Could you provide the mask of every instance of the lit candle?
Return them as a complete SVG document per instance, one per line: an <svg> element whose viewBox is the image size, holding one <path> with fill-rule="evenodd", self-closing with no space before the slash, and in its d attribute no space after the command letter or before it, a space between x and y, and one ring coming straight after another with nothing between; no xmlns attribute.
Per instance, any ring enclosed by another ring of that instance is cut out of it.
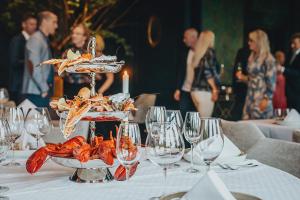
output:
<svg viewBox="0 0 300 200"><path fill-rule="evenodd" d="M129 93L129 76L127 72L128 71L124 71L122 79L123 79L123 93Z"/></svg>

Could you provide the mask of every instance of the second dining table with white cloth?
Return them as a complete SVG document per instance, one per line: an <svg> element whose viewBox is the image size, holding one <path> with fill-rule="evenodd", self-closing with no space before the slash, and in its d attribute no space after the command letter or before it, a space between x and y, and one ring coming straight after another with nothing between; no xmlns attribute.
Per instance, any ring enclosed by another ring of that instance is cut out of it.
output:
<svg viewBox="0 0 300 200"><path fill-rule="evenodd" d="M205 170L203 166L201 173L195 174L190 174L182 171L190 165L184 161L180 161L180 168L168 169L167 185L164 189L164 185L162 169L154 165L148 160L141 161L136 173L129 181L113 181L105 183L77 183L69 181L68 177L74 172L74 169L66 168L56 164L50 159L45 164L40 171L33 175L27 173L24 166L11 168L0 166L0 185L10 187L9 191L5 193L1 193L1 195L6 195L13 200L27 200L70 199L75 200L83 199L87 200L92 199L113 200L115 199L146 200L154 196L160 196L164 190L166 194L182 191L187 191L191 189L203 175ZM239 192L253 195L265 200L298 200L300 195L300 179L285 172L280 170L260 163L258 167L245 168L237 170L223 170L217 166L213 167L221 179L230 191ZM116 166L110 170L114 172Z"/></svg>

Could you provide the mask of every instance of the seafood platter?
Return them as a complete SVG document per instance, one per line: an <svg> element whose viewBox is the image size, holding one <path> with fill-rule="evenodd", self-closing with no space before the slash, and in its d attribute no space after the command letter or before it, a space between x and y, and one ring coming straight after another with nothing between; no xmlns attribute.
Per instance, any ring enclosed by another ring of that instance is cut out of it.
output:
<svg viewBox="0 0 300 200"><path fill-rule="evenodd" d="M87 53L83 54L69 50L66 59L53 59L42 62L38 67L48 64L58 65L58 74L61 75L65 72L72 73L89 73L91 80L91 88L83 87L73 99L68 99L62 98L50 101L50 107L55 110L60 118L64 120L64 125L62 129L62 133L67 140L66 142L58 144L47 144L34 152L28 159L26 164L26 168L29 173L33 174L37 172L47 160L49 156L56 164L75 169L74 174L69 177L70 181L89 183L107 182L114 179L121 181L126 179L126 169L121 165L118 166L113 176L109 169L116 166L116 140L110 131L110 137L107 141L101 136L95 136L96 127L94 123L108 121L118 121L127 122L129 114L132 110L135 110L134 101L128 93L121 93L108 96L104 96L95 92L95 77L96 73L115 73L119 72L124 64L124 61L117 61L117 56L105 56L95 57L96 42L95 37L91 37L88 46ZM78 136L72 137L76 124L81 121L89 121L90 125L90 133L88 137ZM131 152L136 150L130 140L125 141ZM138 165L138 163L130 169L130 177L134 174Z"/></svg>

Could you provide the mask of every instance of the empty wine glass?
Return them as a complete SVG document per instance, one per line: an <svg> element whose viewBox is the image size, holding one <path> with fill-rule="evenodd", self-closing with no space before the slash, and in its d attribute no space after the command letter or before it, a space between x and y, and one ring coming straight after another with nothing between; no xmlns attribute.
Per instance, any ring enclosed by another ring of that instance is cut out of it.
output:
<svg viewBox="0 0 300 200"><path fill-rule="evenodd" d="M200 134L201 121L200 117L200 113L196 112L187 112L186 115L184 124L183 128L183 132L186 140L191 144L191 165L186 171L190 173L196 173L200 171L194 167L194 150L195 144L199 142L201 133Z"/></svg>
<svg viewBox="0 0 300 200"><path fill-rule="evenodd" d="M36 146L38 149L40 145L39 142L41 136L45 135L51 132L52 128L52 124L49 112L47 108L41 107L39 108L30 108L27 113L25 120L25 127L27 132L36 138Z"/></svg>
<svg viewBox="0 0 300 200"><path fill-rule="evenodd" d="M153 122L164 122L166 119L166 108L163 106L151 106L148 110L146 116L145 122L147 131L149 134L151 131L151 126Z"/></svg>
<svg viewBox="0 0 300 200"><path fill-rule="evenodd" d="M164 185L166 188L167 180L167 170L169 165L180 161L184 153L184 148L185 148L183 139L181 134L177 126L168 122L153 122L152 125L152 132L147 136L145 148L146 148L147 158L156 165L160 166L163 170L164 176ZM154 197L150 199L158 199L161 197ZM162 196L165 194L163 192ZM165 193L165 188L164 191Z"/></svg>
<svg viewBox="0 0 300 200"><path fill-rule="evenodd" d="M118 133L117 134L117 139L116 148L117 158L122 165L126 168L126 179L128 182L130 174L130 170L133 165L137 163L140 158L141 154L141 139L140 132L138 124L134 123L124 122L120 124Z"/></svg>
<svg viewBox="0 0 300 200"><path fill-rule="evenodd" d="M6 119L5 118L1 118L0 121L0 163L6 159L10 144L8 138L10 137L7 135L11 134L8 132L10 132L9 125ZM0 186L0 193L3 192L5 192L9 190L9 187L4 186ZM0 199L9 199L8 197L0 195Z"/></svg>
<svg viewBox="0 0 300 200"><path fill-rule="evenodd" d="M201 131L200 141L197 147L200 153L200 157L203 159L204 163L208 166L208 170L210 170L210 166L213 161L221 154L224 144L224 137L221 125L221 120L217 118L201 118L201 128L200 133Z"/></svg>
<svg viewBox="0 0 300 200"><path fill-rule="evenodd" d="M22 133L24 126L24 114L22 108L7 108L5 114L5 116L9 125L10 130L9 139L11 144L12 156L12 161L5 165L8 166L20 166L21 164L15 161L15 143L18 137L20 137Z"/></svg>
<svg viewBox="0 0 300 200"><path fill-rule="evenodd" d="M183 125L183 120L180 110L166 110L166 122L170 122L176 124L178 127L180 131L182 131Z"/></svg>

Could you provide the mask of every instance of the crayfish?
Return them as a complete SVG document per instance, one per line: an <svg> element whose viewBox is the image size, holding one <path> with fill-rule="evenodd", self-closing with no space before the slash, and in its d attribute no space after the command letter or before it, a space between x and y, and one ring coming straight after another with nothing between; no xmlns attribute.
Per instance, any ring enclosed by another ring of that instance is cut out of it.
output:
<svg viewBox="0 0 300 200"><path fill-rule="evenodd" d="M106 140L101 136L95 136L89 145L83 136L76 136L65 142L61 144L48 144L45 146L40 148L31 155L28 159L26 163L26 170L32 174L37 172L42 166L46 161L48 156L60 157L67 158L74 158L78 160L83 163L93 159L100 159L108 165L113 165L114 162L114 158L116 158L116 141L113 137L110 131L110 139ZM125 180L126 175L125 173L125 169L121 164L117 169L114 176L116 180L120 181ZM135 164L130 172L131 177L135 172L138 164Z"/></svg>

